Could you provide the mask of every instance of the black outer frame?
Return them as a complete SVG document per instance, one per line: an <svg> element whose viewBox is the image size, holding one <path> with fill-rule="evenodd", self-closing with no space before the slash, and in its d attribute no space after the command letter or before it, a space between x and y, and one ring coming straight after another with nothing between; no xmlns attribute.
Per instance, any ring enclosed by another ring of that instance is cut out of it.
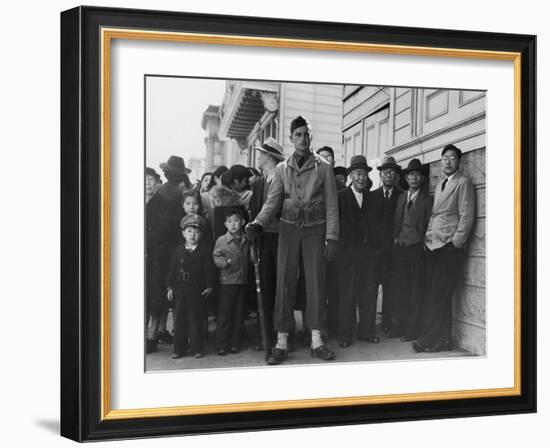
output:
<svg viewBox="0 0 550 448"><path fill-rule="evenodd" d="M519 413L536 412L536 36L524 35L279 19L91 7L78 7L61 13L61 377L61 435L79 441L290 428ZM100 72L100 27L117 27L134 29L242 35L263 37L307 39L514 52L521 52L521 203L521 396L334 407L296 410L226 413L206 415L115 420L100 420L100 308L101 304L100 265L101 261L100 246L100 107L101 95Z"/></svg>

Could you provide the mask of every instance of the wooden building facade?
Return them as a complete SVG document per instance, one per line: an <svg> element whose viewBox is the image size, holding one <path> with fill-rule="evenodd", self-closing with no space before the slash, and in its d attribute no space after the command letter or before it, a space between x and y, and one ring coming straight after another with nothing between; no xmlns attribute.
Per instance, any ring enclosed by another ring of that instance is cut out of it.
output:
<svg viewBox="0 0 550 448"><path fill-rule="evenodd" d="M392 155L403 168L414 157L430 167L429 191L432 195L441 171L441 149L452 142L464 152L461 170L473 180L477 198L475 225L468 243L466 260L454 300L454 311L453 336L455 345L478 355L486 355L486 318L485 313L486 297L485 282L486 264L485 225L486 169L486 91L451 90L349 85L343 87L343 118L342 123L343 145L343 159L346 167L354 154L364 154L371 166L376 167L385 155ZM375 188L380 184L377 169L371 172Z"/></svg>

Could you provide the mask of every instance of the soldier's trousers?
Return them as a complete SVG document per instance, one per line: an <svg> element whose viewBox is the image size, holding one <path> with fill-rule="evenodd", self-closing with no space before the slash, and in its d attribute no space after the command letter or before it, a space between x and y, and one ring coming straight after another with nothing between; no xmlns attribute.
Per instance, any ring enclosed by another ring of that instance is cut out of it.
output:
<svg viewBox="0 0 550 448"><path fill-rule="evenodd" d="M310 329L321 330L321 319L324 313L325 299L325 282L326 262L324 254L325 248L326 228L325 224L308 227L301 227L281 222L278 245L277 276L277 282L274 312L274 328L280 332L291 332L294 328L294 310L296 301L299 270L299 255L302 254L304 271L306 294L306 320Z"/></svg>

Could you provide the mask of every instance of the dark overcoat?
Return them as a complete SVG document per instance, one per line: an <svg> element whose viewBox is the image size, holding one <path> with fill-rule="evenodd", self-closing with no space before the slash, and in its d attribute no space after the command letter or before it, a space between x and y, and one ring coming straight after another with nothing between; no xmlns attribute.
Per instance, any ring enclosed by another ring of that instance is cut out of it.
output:
<svg viewBox="0 0 550 448"><path fill-rule="evenodd" d="M354 253L365 248L367 243L373 245L372 236L373 229L371 203L372 199L372 193L367 191L363 192L363 199L361 209L359 206L350 186L338 194L338 201L340 221L340 235L338 251L335 266L340 270L348 268L353 261L353 257Z"/></svg>
<svg viewBox="0 0 550 448"><path fill-rule="evenodd" d="M383 186L371 192L371 196L372 212L376 218L373 222L372 237L373 235L373 247L378 257L380 257L380 261L384 264L391 260L391 256L393 244L393 232L394 218L397 202L403 191L394 186L392 194L388 200L384 200L384 195Z"/></svg>
<svg viewBox="0 0 550 448"><path fill-rule="evenodd" d="M146 204L145 211L146 233L146 299L148 311L157 311L164 308L168 305L166 301L164 284L174 240L177 235L177 219L174 208L168 199L157 193L155 193Z"/></svg>
<svg viewBox="0 0 550 448"><path fill-rule="evenodd" d="M168 272L166 283L166 288L171 288L175 291L176 297L184 297L188 301L192 301L203 300L201 294L206 288L213 288L216 280L216 271L212 259L212 253L204 246L199 244L193 252L186 251L185 244L181 244L174 251Z"/></svg>

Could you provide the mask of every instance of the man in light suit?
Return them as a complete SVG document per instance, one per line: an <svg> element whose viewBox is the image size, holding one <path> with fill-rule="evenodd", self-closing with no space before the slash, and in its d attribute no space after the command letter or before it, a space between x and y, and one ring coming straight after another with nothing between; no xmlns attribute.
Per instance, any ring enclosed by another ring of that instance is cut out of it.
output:
<svg viewBox="0 0 550 448"><path fill-rule="evenodd" d="M432 210L433 200L424 187L427 172L419 159L412 159L406 169L402 170L409 188L407 192L399 196L396 207L393 231L394 243L392 257L392 285L393 297L391 314L395 320L390 337L401 337L402 342L414 340L419 336L421 329L421 316L424 294L425 266L424 242L426 231Z"/></svg>
<svg viewBox="0 0 550 448"><path fill-rule="evenodd" d="M417 341L411 345L416 352L437 352L451 349L452 315L452 300L464 256L466 243L473 227L475 215L475 192L471 180L459 171L462 153L459 148L451 144L444 147L442 154L442 164L443 174L436 187L434 203L425 238L427 278L427 293L424 311L424 320L423 329Z"/></svg>

